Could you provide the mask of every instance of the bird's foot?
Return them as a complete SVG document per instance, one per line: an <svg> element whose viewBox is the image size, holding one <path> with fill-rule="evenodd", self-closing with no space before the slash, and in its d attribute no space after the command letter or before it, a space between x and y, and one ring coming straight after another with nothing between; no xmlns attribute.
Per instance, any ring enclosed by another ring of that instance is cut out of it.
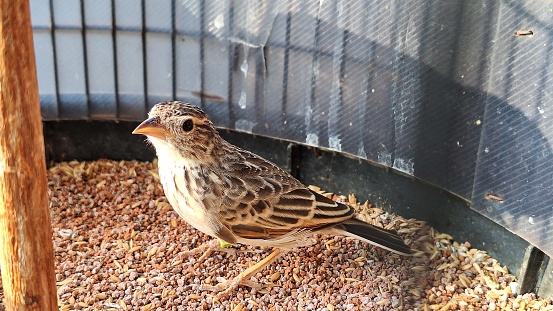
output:
<svg viewBox="0 0 553 311"><path fill-rule="evenodd" d="M231 280L218 279L219 283L220 284L214 285L203 284L199 286L199 289L208 291L217 292L217 297L219 298L224 297L241 285L250 287L255 289L259 289L263 286L256 282L249 280L250 277L255 274L262 269L276 260L283 253L280 253L280 249L275 249L272 253L262 260L258 262L254 265L248 268L244 271Z"/></svg>
<svg viewBox="0 0 553 311"><path fill-rule="evenodd" d="M227 280L223 278L217 278L218 284L214 285L204 284L199 285L199 289L203 291L209 291L217 293L217 297L220 298L225 297L239 286L246 286L250 287L254 289L261 289L262 285L257 282L245 279L243 273L240 274L231 280Z"/></svg>

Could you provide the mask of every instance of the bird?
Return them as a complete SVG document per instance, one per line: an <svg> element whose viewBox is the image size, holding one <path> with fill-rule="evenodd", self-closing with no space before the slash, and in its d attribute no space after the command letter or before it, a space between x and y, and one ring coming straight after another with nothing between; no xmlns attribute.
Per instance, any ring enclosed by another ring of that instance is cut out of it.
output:
<svg viewBox="0 0 553 311"><path fill-rule="evenodd" d="M197 106L179 101L167 101L154 105L147 117L132 133L145 135L156 150L159 176L166 198L179 216L196 229L212 237L222 245L237 244L274 248L273 252L256 264L242 272L232 280L224 281L216 285L202 285L201 289L227 294L240 285L249 285L248 278L273 262L283 254L296 247L311 245L313 234L325 234L349 236L407 257L412 254L411 249L395 231L376 227L355 217L356 210L348 205L334 201L308 188L290 174L273 163L253 153L235 146L222 138L206 113ZM209 243L197 249L212 249L217 243Z"/></svg>

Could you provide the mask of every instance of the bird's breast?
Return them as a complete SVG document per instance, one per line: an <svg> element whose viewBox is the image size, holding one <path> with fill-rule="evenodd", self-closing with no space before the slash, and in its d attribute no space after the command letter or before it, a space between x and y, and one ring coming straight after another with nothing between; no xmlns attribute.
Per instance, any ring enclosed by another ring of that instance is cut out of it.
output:
<svg viewBox="0 0 553 311"><path fill-rule="evenodd" d="M158 162L160 179L167 199L179 216L195 228L211 236L215 236L216 229L210 226L213 222L209 219L209 215L203 202L204 190L200 185L198 173L190 169L186 169L182 164L173 162L172 164Z"/></svg>

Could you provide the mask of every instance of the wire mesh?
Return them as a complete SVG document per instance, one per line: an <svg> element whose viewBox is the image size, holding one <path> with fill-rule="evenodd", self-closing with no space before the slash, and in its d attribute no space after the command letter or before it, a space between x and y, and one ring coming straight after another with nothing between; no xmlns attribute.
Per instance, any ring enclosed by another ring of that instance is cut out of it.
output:
<svg viewBox="0 0 553 311"><path fill-rule="evenodd" d="M185 0L181 1L83 0L31 0L42 112L45 120L79 119L140 121L155 103L171 98L200 105L220 127L295 141L351 154L417 177L471 201L474 209L523 237L547 253L553 256L553 235L549 235L553 218L553 165L552 66L553 4L540 1L389 1L245 1Z"/></svg>

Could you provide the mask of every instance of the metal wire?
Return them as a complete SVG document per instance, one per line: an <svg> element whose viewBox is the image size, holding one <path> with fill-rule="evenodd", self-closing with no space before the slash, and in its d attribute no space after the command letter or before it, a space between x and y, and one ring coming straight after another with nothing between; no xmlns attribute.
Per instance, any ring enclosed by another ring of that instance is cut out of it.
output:
<svg viewBox="0 0 553 311"><path fill-rule="evenodd" d="M41 92L48 109L47 119L94 118L139 121L156 101L163 99L180 99L198 104L210 114L218 126L295 141L351 154L425 180L471 201L474 208L552 254L553 238L539 234L551 226L553 200L546 182L553 179L553 109L549 100L553 95L553 22L547 14L553 5L534 0L516 3L487 0L476 8L474 3L412 0L383 4L376 0L353 2L344 0L322 1L261 1L249 7L249 2L204 0L169 1L168 6L150 7L145 0L138 2L112 0L103 7L85 5L94 0L81 0L76 11L51 0L47 2L31 2L35 33L47 47L37 46L39 85L48 85ZM157 42L165 42L170 52L158 57L150 48ZM111 86L97 85L97 71L113 79L113 95ZM167 21L166 25L153 27L149 9ZM101 52L92 38L97 34L105 34L107 43ZM485 198L489 192L506 197L501 206ZM136 52L123 44L129 36L136 40ZM111 21L95 22L96 16L86 10L111 17ZM141 55L140 64L131 65L128 55ZM67 68L79 59L83 60L82 68ZM83 47L69 50L67 38L76 38L70 47ZM111 60L104 65L96 52ZM123 15L127 7L139 15Z"/></svg>

